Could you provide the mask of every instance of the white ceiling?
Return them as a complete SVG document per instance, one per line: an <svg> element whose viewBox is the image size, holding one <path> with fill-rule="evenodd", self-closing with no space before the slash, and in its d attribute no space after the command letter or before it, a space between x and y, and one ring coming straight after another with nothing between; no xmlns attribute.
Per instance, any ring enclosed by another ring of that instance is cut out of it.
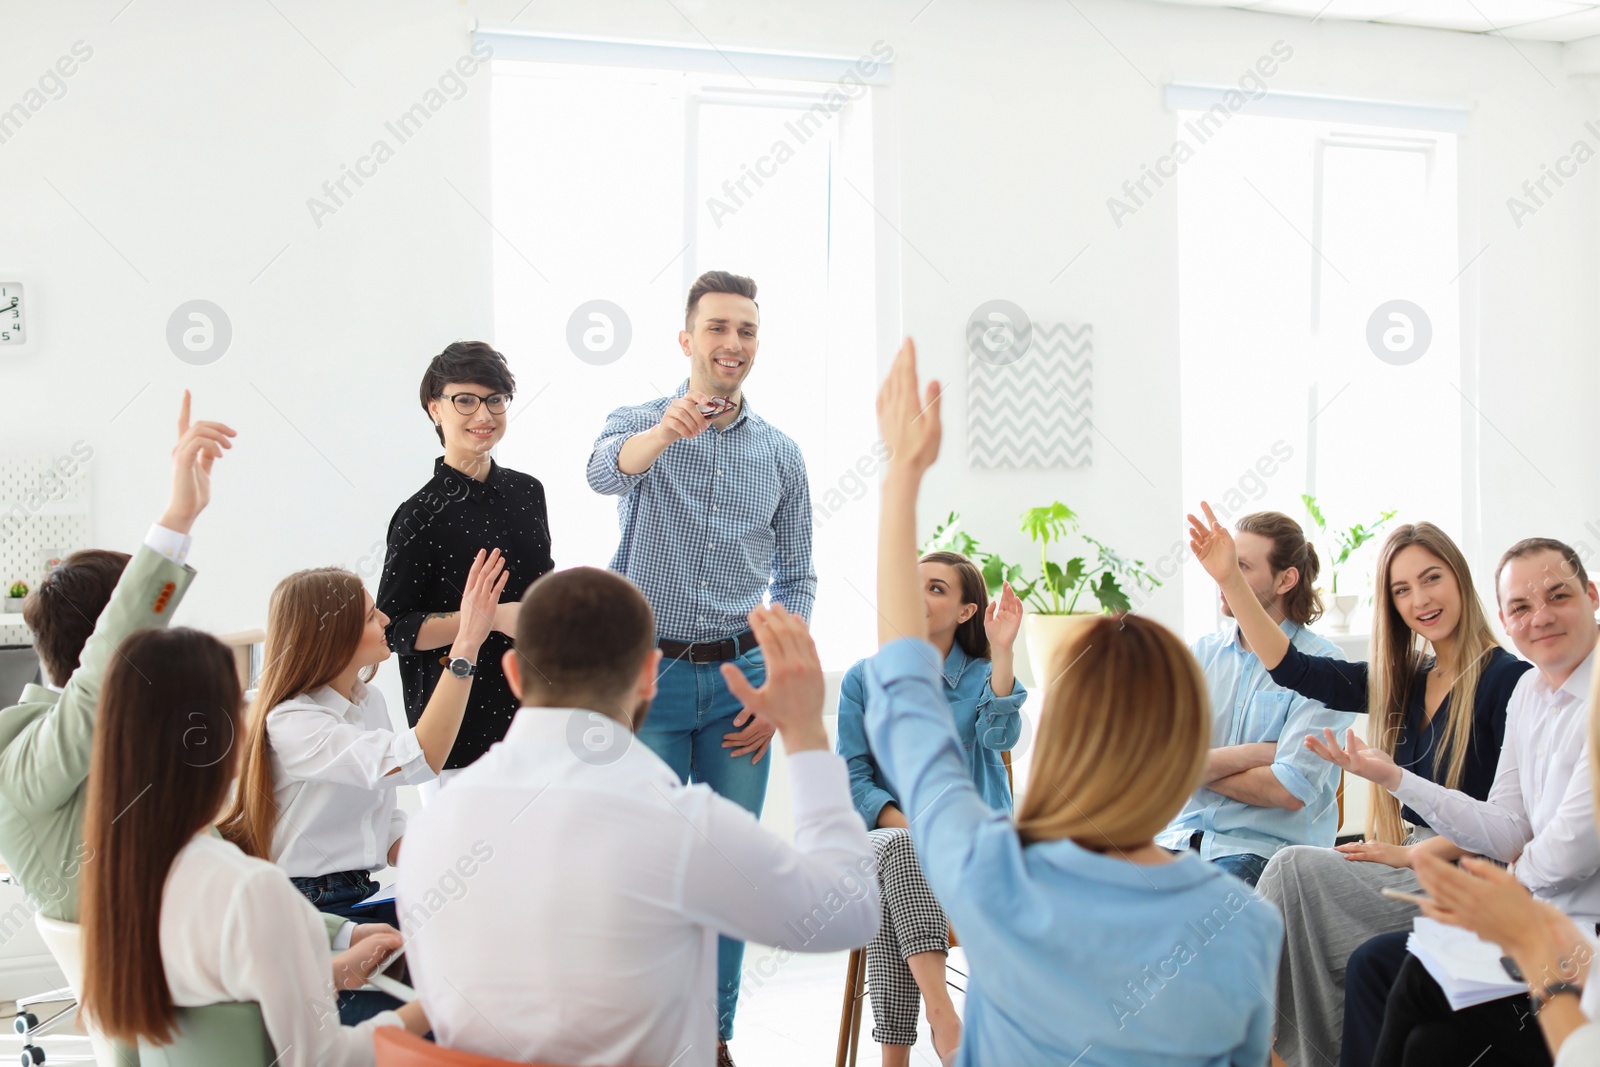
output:
<svg viewBox="0 0 1600 1067"><path fill-rule="evenodd" d="M1478 33L1500 33L1507 37L1556 42L1564 42L1600 35L1600 4L1573 0L1164 0L1169 3L1245 9L1320 19L1332 19L1377 22Z"/></svg>

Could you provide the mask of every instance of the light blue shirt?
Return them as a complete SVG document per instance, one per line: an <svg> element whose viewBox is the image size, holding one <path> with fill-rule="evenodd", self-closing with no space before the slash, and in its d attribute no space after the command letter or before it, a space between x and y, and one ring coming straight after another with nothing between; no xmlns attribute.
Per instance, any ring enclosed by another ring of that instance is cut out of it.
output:
<svg viewBox="0 0 1600 1067"><path fill-rule="evenodd" d="M1020 681L1014 681L1011 694L997 698L991 687L992 661L969 656L958 644L953 644L940 672L945 698L950 706L968 770L986 804L1007 813L1014 807L1008 773L1001 754L1015 747L1022 733L1021 710L1028 695ZM846 672L840 687L837 752L848 762L853 803L869 830L876 828L879 813L886 803L899 804L895 788L870 750L865 729L865 660L858 661Z"/></svg>
<svg viewBox="0 0 1600 1067"><path fill-rule="evenodd" d="M1200 855L1205 860L1244 853L1268 858L1287 845L1333 846L1337 831L1338 768L1305 748L1304 737L1328 727L1340 738L1355 723L1356 715L1330 710L1323 704L1275 684L1257 655L1241 646L1237 623L1227 630L1203 637L1191 648L1206 678L1212 711L1212 748L1263 742L1278 744L1272 772L1285 789L1304 805L1300 810L1250 805L1202 786L1156 841L1171 850L1187 849L1193 833L1202 833ZM1344 660L1346 655L1330 641L1288 620L1281 625L1294 647L1309 655Z"/></svg>
<svg viewBox="0 0 1600 1067"><path fill-rule="evenodd" d="M957 1066L1064 1067L1261 1067L1268 1061L1283 924L1276 910L1235 878L1189 854L1165 864L1139 865L1085 850L1067 839L1023 845L1009 817L986 804L970 777L928 643L906 638L886 645L867 665L867 731L873 752L899 787L924 875L960 937L971 965ZM1050 786L1036 776L1032 789Z"/></svg>

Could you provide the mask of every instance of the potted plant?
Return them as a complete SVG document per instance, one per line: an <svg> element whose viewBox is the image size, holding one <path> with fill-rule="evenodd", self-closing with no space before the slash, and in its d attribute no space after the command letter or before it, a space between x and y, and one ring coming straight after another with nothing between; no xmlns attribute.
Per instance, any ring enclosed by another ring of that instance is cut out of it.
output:
<svg viewBox="0 0 1600 1067"><path fill-rule="evenodd" d="M23 581L15 581L10 586L4 602L4 612L9 613L16 613L22 611L22 605L29 592L28 586Z"/></svg>
<svg viewBox="0 0 1600 1067"><path fill-rule="evenodd" d="M960 552L972 559L982 570L991 596L997 595L1003 582L1010 582L1017 595L1031 610L1024 618L1024 636L1036 683L1047 684L1046 666L1074 628L1095 615L1130 611L1132 606L1124 584L1150 591L1162 583L1139 560L1127 558L1079 529L1076 513L1057 500L1050 505L1028 509L1022 515L1021 529L1040 550L1040 572L1035 578L1024 578L1021 565L1006 563L998 554L982 550L976 540L959 528L960 516L953 511L935 531L923 551L945 549ZM1050 558L1050 545L1058 545L1073 535L1092 548L1061 563ZM1097 606L1089 611L1086 592Z"/></svg>
<svg viewBox="0 0 1600 1067"><path fill-rule="evenodd" d="M1334 612L1329 628L1332 632L1345 633L1349 632L1350 618L1361 599L1360 593L1341 593L1338 588L1340 571L1356 551L1375 538L1380 530L1398 513L1394 510L1386 510L1370 524L1356 524L1347 528L1332 530L1334 549L1323 548L1329 575L1329 594ZM1326 538L1330 531L1315 497L1309 494L1302 494L1301 498L1308 514L1319 532Z"/></svg>

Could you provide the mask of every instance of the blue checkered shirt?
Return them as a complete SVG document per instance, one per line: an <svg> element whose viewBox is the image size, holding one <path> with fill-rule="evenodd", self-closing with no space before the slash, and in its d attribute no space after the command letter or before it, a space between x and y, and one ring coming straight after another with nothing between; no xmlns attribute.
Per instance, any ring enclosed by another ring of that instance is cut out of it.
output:
<svg viewBox="0 0 1600 1067"><path fill-rule="evenodd" d="M747 396L737 419L723 430L713 426L693 438L674 441L643 474L629 475L618 470L618 455L627 438L655 427L672 400L687 394L687 379L672 396L613 410L595 445L587 467L588 483L598 493L617 496L621 538L610 568L630 579L643 591L654 612L659 637L688 642L720 640L748 629L747 614L767 597L809 621L815 597L816 579L812 564L811 502L804 460L795 442L750 410Z"/></svg>

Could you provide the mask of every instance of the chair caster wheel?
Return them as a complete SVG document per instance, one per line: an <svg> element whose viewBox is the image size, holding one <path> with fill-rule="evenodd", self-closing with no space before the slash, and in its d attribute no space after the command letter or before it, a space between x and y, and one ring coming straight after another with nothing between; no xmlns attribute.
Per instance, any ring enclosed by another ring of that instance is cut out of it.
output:
<svg viewBox="0 0 1600 1067"><path fill-rule="evenodd" d="M45 1062L46 1057L44 1049L30 1045L23 1048L20 1058L21 1067L34 1067Z"/></svg>
<svg viewBox="0 0 1600 1067"><path fill-rule="evenodd" d="M16 1015L13 1023L14 1031L19 1034L25 1034L38 1026L38 1018L30 1012L23 1011Z"/></svg>

